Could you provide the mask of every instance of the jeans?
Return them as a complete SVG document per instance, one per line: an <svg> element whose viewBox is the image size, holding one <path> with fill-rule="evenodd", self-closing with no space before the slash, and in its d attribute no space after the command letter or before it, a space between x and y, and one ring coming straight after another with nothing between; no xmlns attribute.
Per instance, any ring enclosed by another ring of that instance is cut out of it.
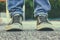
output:
<svg viewBox="0 0 60 40"><path fill-rule="evenodd" d="M7 0L8 4L8 10L10 14L10 16L12 16L16 14L21 14L22 16L23 10L24 0Z"/></svg>
<svg viewBox="0 0 60 40"><path fill-rule="evenodd" d="M47 14L50 9L51 11L51 6L49 2L49 0L35 0L33 1L34 3L34 15L36 16L42 14ZM8 3L8 10L12 16L18 13L19 14L23 14L23 10L22 10L24 2L24 0L9 0L7 1Z"/></svg>

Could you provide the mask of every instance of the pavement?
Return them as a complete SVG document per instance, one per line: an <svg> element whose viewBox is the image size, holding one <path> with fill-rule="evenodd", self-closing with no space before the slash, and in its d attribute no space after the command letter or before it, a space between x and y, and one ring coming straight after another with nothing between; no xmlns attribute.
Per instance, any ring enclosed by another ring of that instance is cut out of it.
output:
<svg viewBox="0 0 60 40"><path fill-rule="evenodd" d="M55 32L51 31L45 31L47 32L43 31L45 32L39 31L24 31L12 32L1 31L0 34L0 40L60 40L60 32L53 31Z"/></svg>

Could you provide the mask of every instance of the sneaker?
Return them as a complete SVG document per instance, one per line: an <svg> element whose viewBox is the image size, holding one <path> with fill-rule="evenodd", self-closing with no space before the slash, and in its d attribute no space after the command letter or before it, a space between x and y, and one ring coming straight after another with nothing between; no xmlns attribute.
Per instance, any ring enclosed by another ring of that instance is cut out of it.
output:
<svg viewBox="0 0 60 40"><path fill-rule="evenodd" d="M22 16L21 16L18 14L14 15L11 19L11 20L7 26L4 28L8 31L17 31L15 30L19 31L20 30L21 32L22 26Z"/></svg>
<svg viewBox="0 0 60 40"><path fill-rule="evenodd" d="M50 23L48 19L48 15L42 15L44 16L40 15L42 16L37 16L37 30L42 31L52 31L54 30L50 27L53 27L51 23Z"/></svg>

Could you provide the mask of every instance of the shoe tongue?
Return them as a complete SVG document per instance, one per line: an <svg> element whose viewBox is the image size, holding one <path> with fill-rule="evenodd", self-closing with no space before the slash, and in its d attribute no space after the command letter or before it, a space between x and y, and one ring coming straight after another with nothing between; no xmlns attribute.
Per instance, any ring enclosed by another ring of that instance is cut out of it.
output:
<svg viewBox="0 0 60 40"><path fill-rule="evenodd" d="M18 16L14 16L13 21L15 23L19 23L20 17Z"/></svg>

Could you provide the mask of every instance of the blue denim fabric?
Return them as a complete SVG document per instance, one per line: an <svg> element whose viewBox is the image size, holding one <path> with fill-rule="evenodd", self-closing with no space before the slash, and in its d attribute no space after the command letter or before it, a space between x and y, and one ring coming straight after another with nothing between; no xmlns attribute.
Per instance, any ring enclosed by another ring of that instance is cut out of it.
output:
<svg viewBox="0 0 60 40"><path fill-rule="evenodd" d="M22 14L23 12L22 7L23 9L24 0L9 0L7 1L8 3L8 11L9 11L11 16L12 16L18 13L18 14Z"/></svg>
<svg viewBox="0 0 60 40"><path fill-rule="evenodd" d="M42 14L40 13L44 14L47 14L50 9L51 9L51 4L50 6L49 0L34 0L34 15L36 16ZM13 15L17 13L20 14L24 13L23 12L22 7L24 3L24 0L8 0L8 9L12 16Z"/></svg>
<svg viewBox="0 0 60 40"><path fill-rule="evenodd" d="M51 6L49 2L49 0L34 0L34 10L35 16L42 14L48 14L48 10L49 12L51 10Z"/></svg>

